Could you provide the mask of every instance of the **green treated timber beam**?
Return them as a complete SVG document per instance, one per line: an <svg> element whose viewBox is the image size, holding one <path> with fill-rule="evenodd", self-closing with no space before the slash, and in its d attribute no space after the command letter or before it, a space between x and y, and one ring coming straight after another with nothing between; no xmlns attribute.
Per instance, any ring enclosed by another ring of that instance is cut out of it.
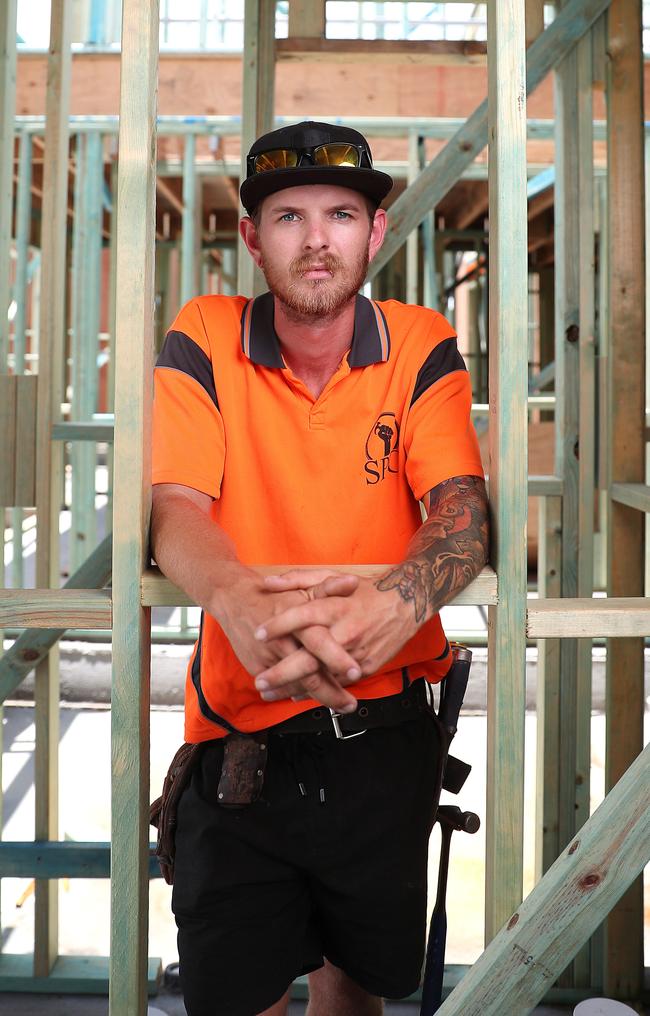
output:
<svg viewBox="0 0 650 1016"><path fill-rule="evenodd" d="M27 628L44 628L49 629L55 624L64 629L70 627L111 628L112 622L110 590L58 589L47 589L0 590L0 627L9 626L19 626Z"/></svg>
<svg viewBox="0 0 650 1016"><path fill-rule="evenodd" d="M22 632L0 660L0 703L6 700L37 664L42 661L66 631L66 627L37 629ZM68 580L63 589L98 589L104 586L111 577L112 536L108 535L98 546L89 557Z"/></svg>
<svg viewBox="0 0 650 1016"><path fill-rule="evenodd" d="M620 638L650 636L650 598L638 597L560 597L528 601L526 634L529 639L557 638Z"/></svg>
<svg viewBox="0 0 650 1016"><path fill-rule="evenodd" d="M610 489L610 493L612 500L645 513L650 513L650 486L642 483L612 483Z"/></svg>
<svg viewBox="0 0 650 1016"><path fill-rule="evenodd" d="M175 586L155 567L146 570L141 580L141 597L143 606L194 606L193 601L182 591ZM489 605L497 602L497 578L493 569L487 565L473 582L453 601L453 605ZM366 577L381 576L390 566L385 564L369 565L348 565L343 564L331 566L342 571ZM253 565L261 574L280 574L295 566L283 565L261 566L257 567ZM302 565L301 568L309 568L309 565Z"/></svg>
<svg viewBox="0 0 650 1016"><path fill-rule="evenodd" d="M147 965L148 914L150 633L152 613L141 605L140 576L150 557L147 524L150 512L150 485L151 381L153 364L155 272L155 127L160 13L158 0L122 0L119 154L116 215L115 334L115 421L113 517L116 536L113 555L114 622L112 646L111 751L112 792L111 797L111 953L109 1016L146 1016L145 980Z"/></svg>
<svg viewBox="0 0 650 1016"><path fill-rule="evenodd" d="M41 841L5 841L0 844L0 877L7 877L50 879L73 878L110 878L110 865L111 847L109 842ZM149 878L161 877L160 867L155 856L155 843L150 843Z"/></svg>
<svg viewBox="0 0 650 1016"><path fill-rule="evenodd" d="M650 859L650 746L647 746L522 904L506 923L438 1011L440 1016L500 1016L506 1013L526 1014L534 1008L579 949L587 940Z"/></svg>
<svg viewBox="0 0 650 1016"><path fill-rule="evenodd" d="M528 478L528 492L529 496L552 496L561 497L563 490L563 481L562 477L552 475L544 476L530 475Z"/></svg>
<svg viewBox="0 0 650 1016"><path fill-rule="evenodd" d="M113 422L91 421L67 421L54 424L52 430L52 439L60 441L86 441L111 443L114 437L114 426Z"/></svg>
<svg viewBox="0 0 650 1016"><path fill-rule="evenodd" d="M529 390L531 393L544 387L551 382L555 382L555 361L552 361L547 364L534 376L529 379Z"/></svg>
<svg viewBox="0 0 650 1016"><path fill-rule="evenodd" d="M391 207L388 216L388 232L383 246L369 268L367 279L371 280L396 253L406 240L407 236L420 224L431 209L436 207L451 189L463 171L484 149L488 141L488 108L485 99L439 154L428 164L414 183L404 191ZM551 24L528 49L527 60L526 91L529 95L553 68L559 64L576 43L609 6L610 0L570 0Z"/></svg>
<svg viewBox="0 0 650 1016"><path fill-rule="evenodd" d="M335 122L353 128L370 137L402 137L411 130L422 136L442 140L450 139L465 122L464 118L452 117L416 117L408 116L376 117L370 116L352 117L342 116L335 118ZM182 136L187 134L237 137L241 136L241 116L216 115L188 118L170 115L157 117L157 132L159 136ZM116 115L70 115L69 128L71 134L98 132L109 135L118 133L119 119ZM554 136L554 119L527 118L527 139L532 140L552 140ZM22 133L43 134L45 127L45 116L28 114L15 116L15 128ZM606 120L594 120L594 130L595 140L606 140ZM274 116L274 128L290 125L295 122L295 116ZM314 120L332 120L331 114L315 112ZM650 133L649 124L645 132Z"/></svg>
<svg viewBox="0 0 650 1016"><path fill-rule="evenodd" d="M20 954L2 953L0 957L0 992L21 992L54 994L107 995L109 986L109 957L93 956L59 956L55 961L49 976L34 976L33 969L34 963L32 954ZM160 958L148 958L147 971L147 991L149 995L155 995L158 989L162 972L162 964Z"/></svg>
<svg viewBox="0 0 650 1016"><path fill-rule="evenodd" d="M5 0L0 6L0 309L0 371L6 372L9 346L9 325L6 310L9 304L10 279L9 264L9 252L12 230L13 165L14 157L14 123L16 88L16 40L17 0Z"/></svg>

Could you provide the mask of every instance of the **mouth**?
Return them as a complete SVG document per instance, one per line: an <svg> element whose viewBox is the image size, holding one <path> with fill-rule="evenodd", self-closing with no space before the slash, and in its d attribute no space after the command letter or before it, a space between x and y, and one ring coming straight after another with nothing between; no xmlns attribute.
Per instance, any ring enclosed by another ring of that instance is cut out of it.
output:
<svg viewBox="0 0 650 1016"><path fill-rule="evenodd" d="M333 277L333 272L323 265L314 265L302 271L301 274L302 278L307 279L325 279Z"/></svg>

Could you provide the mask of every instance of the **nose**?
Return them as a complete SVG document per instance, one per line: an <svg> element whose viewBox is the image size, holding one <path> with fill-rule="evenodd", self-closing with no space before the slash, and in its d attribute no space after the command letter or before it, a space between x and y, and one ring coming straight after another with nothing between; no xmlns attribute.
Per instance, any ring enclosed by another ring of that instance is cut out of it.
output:
<svg viewBox="0 0 650 1016"><path fill-rule="evenodd" d="M305 251L321 251L327 249L329 245L328 235L324 225L319 219L312 219L307 222L303 239Z"/></svg>

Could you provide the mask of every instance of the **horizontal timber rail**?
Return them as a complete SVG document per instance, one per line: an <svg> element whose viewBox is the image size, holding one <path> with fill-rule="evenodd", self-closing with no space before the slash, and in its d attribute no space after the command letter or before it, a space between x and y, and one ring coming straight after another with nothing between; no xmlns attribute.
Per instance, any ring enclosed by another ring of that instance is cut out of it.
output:
<svg viewBox="0 0 650 1016"><path fill-rule="evenodd" d="M529 600L527 612L527 637L531 639L553 638L638 637L650 635L650 598L634 597L624 597L568 598Z"/></svg>
<svg viewBox="0 0 650 1016"><path fill-rule="evenodd" d="M114 437L114 425L112 420L107 422L99 421L78 421L62 422L54 424L52 430L52 439L66 441L80 440L111 443Z"/></svg>
<svg viewBox="0 0 650 1016"><path fill-rule="evenodd" d="M34 628L67 628L72 627L110 630L112 623L111 591L94 589L1 589L0 594L0 628L11 627Z"/></svg>
<svg viewBox="0 0 650 1016"><path fill-rule="evenodd" d="M48 975L34 975L34 955L30 953L15 954L4 952L0 956L0 993L12 991L61 995L68 994L107 995L109 990L109 958L104 956L59 955L54 962ZM161 959L149 958L145 969L148 990L153 996L158 990L162 974Z"/></svg>
<svg viewBox="0 0 650 1016"><path fill-rule="evenodd" d="M415 132L421 136L444 140L451 138L465 124L465 118L445 117L433 118L407 117L337 117L337 122L376 137L402 137L409 132ZM206 134L215 134L233 137L241 137L241 116L208 116L201 117L161 116L157 118L158 133L166 135L192 133L199 135ZM117 115L74 115L69 118L70 133L118 133L119 123ZM554 140L554 120L530 118L527 122L527 136L529 140ZM45 132L45 116L20 115L15 118L16 129L38 134ZM594 120L594 140L606 140L606 121ZM275 116L275 128L295 123L295 117ZM314 120L332 120L329 114L314 114ZM650 135L650 123L644 129Z"/></svg>
<svg viewBox="0 0 650 1016"><path fill-rule="evenodd" d="M67 841L6 841L0 844L0 869L4 877L52 879L71 878L110 878L110 842L79 842ZM161 878L161 871L155 854L156 844L150 843L149 878Z"/></svg>
<svg viewBox="0 0 650 1016"><path fill-rule="evenodd" d="M563 490L563 481L562 477L551 475L547 476L537 475L528 476L528 492L529 496L562 496Z"/></svg>
<svg viewBox="0 0 650 1016"><path fill-rule="evenodd" d="M528 604L526 633L528 639L559 638L605 638L650 636L650 598L635 597L625 598L585 598L529 599ZM111 589L0 590L0 627L58 629L72 628L110 631L112 625ZM143 606L193 606L193 601L160 573L153 567L142 576L141 601ZM479 606L498 603L496 573L488 566L451 604ZM341 566L341 570L370 578L386 571L386 565ZM288 564L257 569L263 574L276 574L288 570Z"/></svg>
<svg viewBox="0 0 650 1016"><path fill-rule="evenodd" d="M47 626L20 632L12 646L6 651L0 660L0 704L7 699L37 664L47 657L50 650L71 626L67 625L53 627ZM91 587L95 591L102 589L110 581L112 565L112 534L109 534L69 578L63 588L69 590L86 590ZM5 626L5 634L8 635L10 626Z"/></svg>
<svg viewBox="0 0 650 1016"><path fill-rule="evenodd" d="M613 483L610 488L611 497L614 501L645 513L650 512L650 486L639 483Z"/></svg>
<svg viewBox="0 0 650 1016"><path fill-rule="evenodd" d="M192 600L163 576L156 567L145 572L142 579L142 606L190 606L194 605ZM454 605L488 605L497 603L497 578L493 568L485 567L477 578L456 598L452 601ZM384 564L342 565L332 566L335 570L370 578L381 575L391 566ZM275 565L256 568L263 574L280 574L297 566L291 565ZM324 566L302 565L301 569Z"/></svg>
<svg viewBox="0 0 650 1016"><path fill-rule="evenodd" d="M539 409L548 410L554 410L556 403L556 395L530 395L527 401L529 410ZM489 403L474 403L472 406L472 414L479 416L489 416Z"/></svg>
<svg viewBox="0 0 650 1016"><path fill-rule="evenodd" d="M275 40L276 58L281 61L323 61L342 62L370 60L374 63L395 63L397 59L402 65L425 63L430 65L447 66L475 64L485 65L487 60L487 45L485 41L445 40L431 40L343 39L290 37Z"/></svg>

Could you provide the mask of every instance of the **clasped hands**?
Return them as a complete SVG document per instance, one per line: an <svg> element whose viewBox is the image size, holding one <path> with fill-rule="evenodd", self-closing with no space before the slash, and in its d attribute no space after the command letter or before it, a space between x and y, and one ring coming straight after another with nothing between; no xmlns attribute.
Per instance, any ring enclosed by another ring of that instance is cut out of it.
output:
<svg viewBox="0 0 650 1016"><path fill-rule="evenodd" d="M350 689L361 677L371 674L393 657L401 647L417 630L412 606L403 601L396 590L379 591L372 580L322 569L290 571L281 575L267 576L264 580L264 593L271 594L275 612L254 629L253 637L262 654L265 665L251 668L257 690L265 701L291 698L296 701L312 698L340 712L353 712L358 704Z"/></svg>

